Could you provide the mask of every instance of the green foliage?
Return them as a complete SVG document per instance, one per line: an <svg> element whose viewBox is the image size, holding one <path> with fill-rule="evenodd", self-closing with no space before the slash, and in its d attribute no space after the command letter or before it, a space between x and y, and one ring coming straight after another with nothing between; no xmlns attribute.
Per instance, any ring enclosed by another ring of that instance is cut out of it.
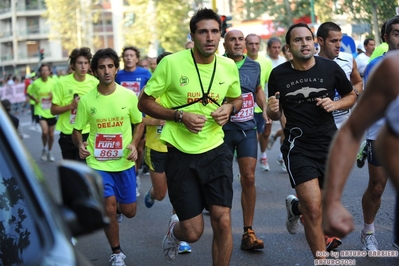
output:
<svg viewBox="0 0 399 266"><path fill-rule="evenodd" d="M77 47L87 46L91 48L98 42L92 33L92 26L98 19L98 12L100 7L95 4L99 1L93 0L65 0L61 1L57 0L45 0L47 10L44 16L48 18L48 22L51 26L51 31L49 37L52 40L60 40L63 46L63 48L69 51Z"/></svg>
<svg viewBox="0 0 399 266"><path fill-rule="evenodd" d="M246 12L252 16L246 19L255 19L266 13L275 18L275 22L283 26L287 27L293 24L292 23L293 19L311 15L311 5L310 0L283 0L283 1L265 0L261 1L260 0L251 2L247 1L245 4L245 8ZM316 10L315 15L320 19L330 19L332 0L315 0L314 9Z"/></svg>
<svg viewBox="0 0 399 266"><path fill-rule="evenodd" d="M345 0L340 10L338 10L340 14L349 14L353 19L358 22L362 22L372 24L372 14L375 10L377 14L378 23L381 25L387 20L392 17L396 15L395 11L395 7L399 5L399 1L395 0L366 0L368 1L360 0Z"/></svg>
<svg viewBox="0 0 399 266"><path fill-rule="evenodd" d="M134 10L134 23L130 26L124 28L125 42L126 45L134 45L140 48L143 54L148 54L148 47L158 41L163 49L169 52L175 52L184 49L184 47L189 29L188 23L189 23L188 13L190 9L187 1L173 0L166 1L156 0L152 1L153 6L149 5L152 2L148 0L129 0L130 5Z"/></svg>

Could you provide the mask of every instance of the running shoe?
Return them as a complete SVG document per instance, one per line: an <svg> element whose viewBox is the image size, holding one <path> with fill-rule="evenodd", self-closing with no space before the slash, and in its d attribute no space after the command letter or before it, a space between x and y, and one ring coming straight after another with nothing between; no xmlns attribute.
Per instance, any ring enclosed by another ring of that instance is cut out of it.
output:
<svg viewBox="0 0 399 266"><path fill-rule="evenodd" d="M48 157L47 159L47 153L45 149L42 150L41 160L46 161L47 161Z"/></svg>
<svg viewBox="0 0 399 266"><path fill-rule="evenodd" d="M277 160L277 162L281 167L281 169L285 172L287 172L287 169L285 163L283 159L279 157Z"/></svg>
<svg viewBox="0 0 399 266"><path fill-rule="evenodd" d="M361 240L362 246L362 250L367 251L377 251L378 249L378 243L375 237L375 233L365 234L362 229L360 238Z"/></svg>
<svg viewBox="0 0 399 266"><path fill-rule="evenodd" d="M191 253L191 251L192 251L190 246L187 242L183 241L181 241L178 249L178 253L181 254Z"/></svg>
<svg viewBox="0 0 399 266"><path fill-rule="evenodd" d="M267 149L270 150L271 150L276 140L274 136L274 133L272 133L269 137L268 143L267 145Z"/></svg>
<svg viewBox="0 0 399 266"><path fill-rule="evenodd" d="M260 168L264 171L270 171L270 169L267 158L261 158L260 161Z"/></svg>
<svg viewBox="0 0 399 266"><path fill-rule="evenodd" d="M52 152L48 152L47 155L47 160L51 162L54 162L55 160L54 156L50 153Z"/></svg>
<svg viewBox="0 0 399 266"><path fill-rule="evenodd" d="M124 219L124 215L117 209L116 215L116 219L118 223L122 223L123 219Z"/></svg>
<svg viewBox="0 0 399 266"><path fill-rule="evenodd" d="M151 186L145 195L144 199L145 205L147 208L151 208L153 205L155 201L151 198L151 192L150 194L151 190L152 186Z"/></svg>
<svg viewBox="0 0 399 266"><path fill-rule="evenodd" d="M358 169L359 168L362 168L364 166L366 158L367 158L367 153L365 149L366 143L366 141L363 141L359 149L357 156L357 160L356 160Z"/></svg>
<svg viewBox="0 0 399 266"><path fill-rule="evenodd" d="M286 227L289 233L291 234L295 234L298 232L299 228L299 223L300 215L295 215L292 210L292 206L295 202L299 202L298 201L297 197L293 195L289 195L286 199L286 204L287 216Z"/></svg>
<svg viewBox="0 0 399 266"><path fill-rule="evenodd" d="M171 229L179 220L176 214L175 214L171 216L169 223L168 230L163 240L162 244L164 255L164 256L170 260L173 260L177 256L180 242L173 239L173 238L170 231Z"/></svg>
<svg viewBox="0 0 399 266"><path fill-rule="evenodd" d="M110 256L110 258L109 262L112 262L112 266L124 266L126 265L124 261L126 257L122 252L120 253L115 253Z"/></svg>
<svg viewBox="0 0 399 266"><path fill-rule="evenodd" d="M248 231L242 235L241 248L243 250L251 250L262 249L264 248L264 244L263 240L257 238L255 234L254 230L248 229Z"/></svg>
<svg viewBox="0 0 399 266"><path fill-rule="evenodd" d="M342 244L342 242L339 238L335 237L329 237L325 235L326 251L330 252L330 251L338 249L336 248Z"/></svg>

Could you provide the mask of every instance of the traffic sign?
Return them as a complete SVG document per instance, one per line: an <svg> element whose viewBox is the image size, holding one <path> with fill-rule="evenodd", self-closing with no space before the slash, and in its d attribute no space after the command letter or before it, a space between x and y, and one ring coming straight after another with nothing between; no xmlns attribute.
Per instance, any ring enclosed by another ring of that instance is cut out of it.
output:
<svg viewBox="0 0 399 266"><path fill-rule="evenodd" d="M340 51L343 52L349 53L351 54L356 53L356 45L354 41L351 37L347 35L343 35L341 43L341 46Z"/></svg>

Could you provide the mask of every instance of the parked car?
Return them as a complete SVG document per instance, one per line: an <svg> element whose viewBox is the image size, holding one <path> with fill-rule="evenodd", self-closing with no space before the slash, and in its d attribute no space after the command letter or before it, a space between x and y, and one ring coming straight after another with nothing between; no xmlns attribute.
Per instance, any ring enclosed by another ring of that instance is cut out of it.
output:
<svg viewBox="0 0 399 266"><path fill-rule="evenodd" d="M19 138L4 109L0 105L0 265L90 265L90 262L77 251L72 242L73 237L89 233L103 228L109 224L109 218L105 216L102 193L102 185L101 178L91 169L84 164L72 161L61 161L58 166L62 198L62 203L57 203L46 184L45 179L31 156Z"/></svg>

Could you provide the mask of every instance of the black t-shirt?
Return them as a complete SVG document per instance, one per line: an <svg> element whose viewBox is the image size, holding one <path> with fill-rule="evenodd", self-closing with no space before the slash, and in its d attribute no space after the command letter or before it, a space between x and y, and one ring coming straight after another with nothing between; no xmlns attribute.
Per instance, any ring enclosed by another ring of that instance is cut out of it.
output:
<svg viewBox="0 0 399 266"><path fill-rule="evenodd" d="M337 129L332 114L327 112L321 107L316 105L316 98L323 98L328 97L333 101L336 88L341 97L353 91L352 85L339 65L334 61L319 57L315 57L315 65L308 70L304 71L293 69L290 62L286 62L273 69L269 77L268 88L269 96L273 95L277 92L280 92L280 105L287 119L285 130L286 137L289 136L291 129L296 128L296 132L300 132L301 136L301 142L317 144L329 144L333 136Z"/></svg>

